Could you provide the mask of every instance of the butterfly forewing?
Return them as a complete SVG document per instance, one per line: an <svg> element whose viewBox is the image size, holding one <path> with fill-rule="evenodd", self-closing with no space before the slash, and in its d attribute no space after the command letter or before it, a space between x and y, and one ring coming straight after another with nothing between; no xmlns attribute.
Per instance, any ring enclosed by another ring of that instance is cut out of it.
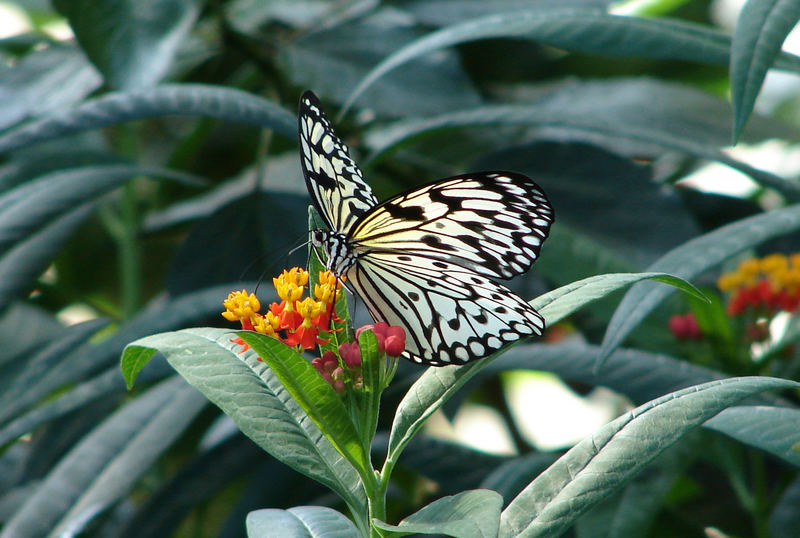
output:
<svg viewBox="0 0 800 538"><path fill-rule="evenodd" d="M553 219L552 209L543 191L531 180L524 175L507 172L483 172L445 179L421 187L387 200L363 216L350 235L357 249L372 252L398 252L451 262L487 276L507 279L527 271L538 256L542 243L547 236Z"/></svg>
<svg viewBox="0 0 800 538"><path fill-rule="evenodd" d="M336 135L317 98L312 92L306 91L301 98L299 120L300 158L307 187L317 210L332 230L346 233L360 217L374 207L378 202L369 186L364 182L361 171L349 155L347 146Z"/></svg>
<svg viewBox="0 0 800 538"><path fill-rule="evenodd" d="M379 252L364 257L347 272L348 281L366 304L373 317L404 328L407 335L404 357L415 362L438 366L450 364L461 364L486 356L523 337L542 334L545 322L532 307L507 288L466 268L444 261L413 255Z"/></svg>

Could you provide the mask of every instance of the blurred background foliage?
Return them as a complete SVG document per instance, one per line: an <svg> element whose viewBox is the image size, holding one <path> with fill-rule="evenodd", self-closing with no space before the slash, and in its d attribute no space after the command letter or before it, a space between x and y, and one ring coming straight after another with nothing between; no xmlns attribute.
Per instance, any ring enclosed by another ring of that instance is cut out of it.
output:
<svg viewBox="0 0 800 538"><path fill-rule="evenodd" d="M258 508L318 504L343 508L336 496L265 455L161 360L147 365L134 392L127 393L117 362L124 344L147 334L197 325L226 326L219 314L224 296L304 261L303 251L286 254L305 239L308 200L297 157L295 108L301 91L313 88L333 116L351 106L336 123L380 199L428 180L480 169L509 169L533 176L551 197L558 221L533 271L512 284L526 299L592 274L665 269L695 281L714 299L709 307L648 283L592 305L549 331L541 342L514 348L470 384L437 420L443 425L408 446L391 492L390 513L395 520L436 497L480 486L499 490L507 502L566 447L622 410L681 387L731 375L760 374L797 379L800 369L794 308L756 302L743 314L725 306L749 281L720 293L715 279L749 256L799 251L798 120L800 58L787 52L797 41L790 32L800 14L792 2L749 1L737 26L738 1L468 0L31 0L0 3L0 428L0 536L86 535L93 536L242 536L245 513ZM668 451L627 487L582 518L570 533L576 536L701 536L709 527L730 535L791 536L800 526L796 398L768 400L764 417L725 412ZM489 414L499 431L479 429L478 439L505 438L490 454L449 432L467 411ZM385 417L421 369L405 363L386 395ZM561 437L530 433L536 424L578 426Z"/></svg>

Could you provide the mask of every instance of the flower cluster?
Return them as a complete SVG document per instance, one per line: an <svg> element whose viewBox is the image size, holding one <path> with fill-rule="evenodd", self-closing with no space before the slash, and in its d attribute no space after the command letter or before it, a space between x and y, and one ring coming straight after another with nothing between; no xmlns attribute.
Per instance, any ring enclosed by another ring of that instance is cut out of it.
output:
<svg viewBox="0 0 800 538"><path fill-rule="evenodd" d="M750 258L742 261L736 270L720 276L717 283L720 290L730 294L728 313L733 316L743 314L748 308L769 313L779 311L794 312L800 305L800 252L789 256L781 254L772 254L760 259Z"/></svg>
<svg viewBox="0 0 800 538"><path fill-rule="evenodd" d="M679 341L688 340L701 340L703 336L695 316L691 311L683 315L677 314L670 317L668 322L668 326L674 337Z"/></svg>
<svg viewBox="0 0 800 538"><path fill-rule="evenodd" d="M386 354L391 357L398 357L405 348L405 332L403 328L399 326L390 326L385 322L380 322L370 325L366 325L356 330L356 338L358 338L363 331L369 329L375 334L378 345L378 351Z"/></svg>
<svg viewBox="0 0 800 538"><path fill-rule="evenodd" d="M361 374L362 358L359 343L355 341L350 343L341 343L338 348L338 355L330 350L324 352L322 356L312 360L312 364L320 374L334 389L337 393L342 394L346 391L346 382L351 382L354 388L361 389L363 385L363 378ZM405 332L403 328L398 326L390 326L383 321L372 325L366 325L356 330L357 337L365 330L370 330L375 334L378 345L378 353L397 358L405 348Z"/></svg>
<svg viewBox="0 0 800 538"><path fill-rule="evenodd" d="M308 297L301 299L309 280L308 272L296 266L273 279L273 283L280 299L281 303L272 303L264 315L259 313L260 303L254 294L248 294L245 290L232 292L223 303L226 309L221 315L230 321L240 321L244 330L251 330L277 338L289 346L311 349L317 344L326 343L318 338L320 331L328 331L330 321L336 319L333 307L340 294L338 279L328 271L320 272L318 282L314 288L314 298Z"/></svg>

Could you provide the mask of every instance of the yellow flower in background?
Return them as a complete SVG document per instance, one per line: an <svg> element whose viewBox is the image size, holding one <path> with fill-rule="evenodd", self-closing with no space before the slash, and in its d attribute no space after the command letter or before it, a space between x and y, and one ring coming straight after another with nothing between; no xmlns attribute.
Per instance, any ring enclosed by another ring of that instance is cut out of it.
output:
<svg viewBox="0 0 800 538"><path fill-rule="evenodd" d="M731 295L728 306L729 315L739 315L750 307L768 312L783 311L794 312L800 304L800 252L789 256L779 253L774 253L761 258L749 258L742 261L735 271L722 274L717 281L717 285L720 290Z"/></svg>

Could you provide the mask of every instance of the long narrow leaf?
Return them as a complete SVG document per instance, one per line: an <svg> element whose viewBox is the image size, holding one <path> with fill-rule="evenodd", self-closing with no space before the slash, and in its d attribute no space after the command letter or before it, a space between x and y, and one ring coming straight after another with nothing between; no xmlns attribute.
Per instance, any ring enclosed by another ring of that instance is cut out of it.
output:
<svg viewBox="0 0 800 538"><path fill-rule="evenodd" d="M734 123L733 140L737 140L749 117L767 72L780 53L782 44L800 18L800 3L793 0L749 0L740 13L732 43L730 63L732 102L734 113Z"/></svg>
<svg viewBox="0 0 800 538"><path fill-rule="evenodd" d="M705 159L717 161L749 175L758 182L775 189L794 199L800 199L800 187L772 173L759 169L729 156L715 147L708 145L706 140L696 137L692 131L679 132L668 129L656 129L643 124L608 121L603 110L589 110L577 107L554 106L549 102L530 105L489 105L470 110L448 113L437 117L399 122L387 128L372 131L370 135L377 147L370 157L369 166L403 144L432 134L440 130L486 125L501 125L505 126L520 125L551 128L570 133L575 133L587 138L602 136L647 144L668 150L679 151Z"/></svg>
<svg viewBox="0 0 800 538"><path fill-rule="evenodd" d="M64 243L72 236L74 232L91 214L94 208L95 203L88 203L79 206L71 211L55 219L44 227L0 255L0 310L6 308L11 302L29 289L33 280L42 273Z"/></svg>
<svg viewBox="0 0 800 538"><path fill-rule="evenodd" d="M762 449L800 468L800 452L795 447L800 446L800 410L795 408L763 406L737 406L726 410L707 422L705 426L730 436L745 444Z"/></svg>
<svg viewBox="0 0 800 538"><path fill-rule="evenodd" d="M177 377L163 383L177 386L174 396L149 420L136 433L102 469L83 489L79 497L49 535L53 537L62 536L61 532L81 524L86 520L85 515L93 513L98 506L107 506L118 501L130 492L134 486L169 446L171 446L208 402L200 393Z"/></svg>
<svg viewBox="0 0 800 538"><path fill-rule="evenodd" d="M182 116L211 117L226 121L245 123L272 129L289 137L296 136L296 121L293 115L270 101L239 90L202 84L167 84L143 90L107 94L58 114L17 127L0 136L0 154L17 148L88 130L95 129L129 121L166 116Z"/></svg>
<svg viewBox="0 0 800 538"><path fill-rule="evenodd" d="M0 198L0 251L8 249L15 242L23 240L36 231L44 227L58 216L86 203L97 199L136 176L171 179L183 182L193 179L187 174L160 168L118 164L83 167L51 173L23 184L3 194Z"/></svg>
<svg viewBox="0 0 800 538"><path fill-rule="evenodd" d="M119 410L109 417L63 457L25 504L3 528L0 538L14 538L22 536L46 536L68 510L72 508L86 487L90 485L109 462L113 460L159 412L179 395L186 385L181 381L174 379L162 384Z"/></svg>
<svg viewBox="0 0 800 538"><path fill-rule="evenodd" d="M713 64L727 65L729 59L730 37L718 31L695 24L666 19L650 19L611 15L599 9L564 9L552 8L491 15L449 26L421 38L402 48L378 64L355 88L346 102L342 114L373 83L388 72L413 59L440 49L467 42L500 37L525 37L563 49L618 56L680 59ZM800 58L785 54L782 66L796 70L800 69Z"/></svg>
<svg viewBox="0 0 800 538"><path fill-rule="evenodd" d="M200 3L190 0L54 0L54 4L68 20L83 50L104 75L110 87L123 89L146 88L156 85L167 72L180 45L193 24L200 10Z"/></svg>
<svg viewBox="0 0 800 538"><path fill-rule="evenodd" d="M763 391L799 386L794 382L780 379L779 378L733 378L684 389L647 403L609 423L578 444L537 478L511 502L501 516L500 536L552 536L563 532L583 513L627 481L645 465L689 431L724 409L748 397Z"/></svg>

